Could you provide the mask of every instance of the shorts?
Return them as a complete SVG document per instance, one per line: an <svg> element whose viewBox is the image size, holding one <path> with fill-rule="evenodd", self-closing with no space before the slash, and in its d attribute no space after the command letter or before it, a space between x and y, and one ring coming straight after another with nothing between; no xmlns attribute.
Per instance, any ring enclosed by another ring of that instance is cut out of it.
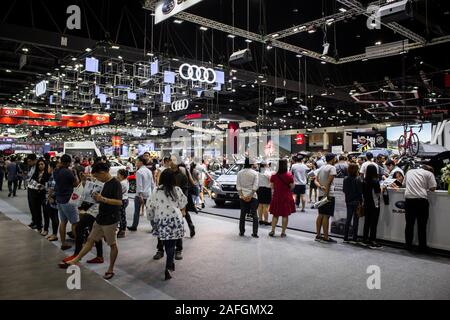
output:
<svg viewBox="0 0 450 320"><path fill-rule="evenodd" d="M75 224L79 222L79 216L77 208L72 204L68 202L68 203L63 204L59 203L57 203L57 207L59 214L60 219L62 223L65 223L70 222L71 224Z"/></svg>
<svg viewBox="0 0 450 320"><path fill-rule="evenodd" d="M263 204L268 205L271 203L272 197L272 192L271 188L264 187L260 187L257 191L257 193L259 204Z"/></svg>
<svg viewBox="0 0 450 320"><path fill-rule="evenodd" d="M318 208L319 214L320 214L332 217L334 216L335 206L335 197L329 197L329 202L322 206ZM319 197L319 201L324 198L324 196L320 196L322 197Z"/></svg>
<svg viewBox="0 0 450 320"><path fill-rule="evenodd" d="M95 222L89 235L88 239L96 242L100 241L104 238L105 238L105 242L110 246L114 245L117 241L117 237L116 235L118 223L116 223L109 225L100 225Z"/></svg>
<svg viewBox="0 0 450 320"><path fill-rule="evenodd" d="M297 195L302 195L306 194L306 186L304 185L295 185L294 190L294 194Z"/></svg>

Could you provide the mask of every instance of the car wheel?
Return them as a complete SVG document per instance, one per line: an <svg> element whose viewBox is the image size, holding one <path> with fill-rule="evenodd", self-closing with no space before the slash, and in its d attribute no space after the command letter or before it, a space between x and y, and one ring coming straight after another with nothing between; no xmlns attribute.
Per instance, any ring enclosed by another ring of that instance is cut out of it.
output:
<svg viewBox="0 0 450 320"><path fill-rule="evenodd" d="M225 202L224 200L214 200L215 203L217 207L221 207L224 206Z"/></svg>

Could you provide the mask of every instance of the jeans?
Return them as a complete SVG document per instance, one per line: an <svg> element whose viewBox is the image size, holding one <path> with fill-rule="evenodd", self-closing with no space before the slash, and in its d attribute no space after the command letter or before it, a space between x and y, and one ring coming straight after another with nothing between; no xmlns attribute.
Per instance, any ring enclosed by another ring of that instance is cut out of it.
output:
<svg viewBox="0 0 450 320"><path fill-rule="evenodd" d="M180 239L176 240L167 240L163 241L166 252L166 269L172 269L174 266L174 262L175 246L177 241L180 240Z"/></svg>
<svg viewBox="0 0 450 320"><path fill-rule="evenodd" d="M359 218L356 212L358 205L357 201L353 203L349 202L351 203L346 203L347 209L347 218L345 226L344 235L344 240L348 240L349 236L349 231L352 220L353 218L353 223L352 228L353 232L352 237L353 235L353 241L357 241L358 233Z"/></svg>
<svg viewBox="0 0 450 320"><path fill-rule="evenodd" d="M45 207L45 192L42 192L32 189L29 190L30 200L30 208L32 219L33 224L38 227L36 228L38 229L42 229L42 220L43 214L42 216L44 205Z"/></svg>
<svg viewBox="0 0 450 320"><path fill-rule="evenodd" d="M122 204L120 212L120 225L119 229L122 231L125 231L127 226L126 215L126 209L128 205L129 201L128 199L124 199L123 201L122 199Z"/></svg>
<svg viewBox="0 0 450 320"><path fill-rule="evenodd" d="M247 214L251 214L253 218L253 235L257 235L258 232L259 220L257 213L258 203L257 199L253 198L250 202L246 202L241 199L240 202L241 212L240 217L240 221L239 225L240 233L243 234L245 233L245 222L246 216Z"/></svg>
<svg viewBox="0 0 450 320"><path fill-rule="evenodd" d="M376 240L376 237L378 221L380 213L380 209L375 207L376 206L365 206L365 214L364 231L363 240L366 241L368 240L372 242Z"/></svg>
<svg viewBox="0 0 450 320"><path fill-rule="evenodd" d="M11 181L9 179L8 182L8 186L9 194L13 194L11 195L16 196L16 193L18 185L18 180L16 179Z"/></svg>
<svg viewBox="0 0 450 320"><path fill-rule="evenodd" d="M96 220L92 215L88 214L82 214L84 215L80 215L80 220L77 225L76 229L75 250L74 255L78 255L78 254L82 249L83 244L87 238L86 235L86 229L88 229L90 233L92 229L93 225ZM100 241L95 242L95 244L97 252L97 257L103 257L102 243L101 239Z"/></svg>
<svg viewBox="0 0 450 320"><path fill-rule="evenodd" d="M136 195L134 199L134 214L133 219L132 228L137 228L139 224L141 208L140 197L139 197ZM146 203L147 199L144 199L144 204Z"/></svg>
<svg viewBox="0 0 450 320"><path fill-rule="evenodd" d="M405 204L405 217L406 221L405 234L405 238L406 246L411 247L413 243L415 221L417 220L418 226L418 234L419 246L422 250L427 248L427 237L426 232L429 215L429 203L427 199L406 199Z"/></svg>
<svg viewBox="0 0 450 320"><path fill-rule="evenodd" d="M44 212L44 231L48 231L49 229L50 219L52 223L52 233L53 235L57 235L58 231L59 223L58 209L51 207L48 203L44 205L43 214Z"/></svg>
<svg viewBox="0 0 450 320"><path fill-rule="evenodd" d="M176 252L182 252L183 248L183 239L178 239L173 241L175 241L175 247L174 247ZM164 241L159 239L158 240L157 247L157 251L160 252L164 253Z"/></svg>

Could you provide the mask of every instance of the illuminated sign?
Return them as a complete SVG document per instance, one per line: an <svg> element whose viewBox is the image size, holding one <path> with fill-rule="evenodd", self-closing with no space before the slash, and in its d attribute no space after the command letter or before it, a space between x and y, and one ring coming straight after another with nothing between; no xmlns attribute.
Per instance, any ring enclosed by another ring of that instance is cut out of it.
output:
<svg viewBox="0 0 450 320"><path fill-rule="evenodd" d="M35 85L37 86L35 88L35 93L36 97L38 97L46 93L47 87L47 82L44 80Z"/></svg>

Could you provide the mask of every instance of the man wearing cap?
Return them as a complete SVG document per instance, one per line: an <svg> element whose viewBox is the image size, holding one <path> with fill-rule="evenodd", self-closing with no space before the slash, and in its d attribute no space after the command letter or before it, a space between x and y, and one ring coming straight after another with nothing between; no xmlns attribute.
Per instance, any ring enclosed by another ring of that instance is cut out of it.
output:
<svg viewBox="0 0 450 320"><path fill-rule="evenodd" d="M336 243L336 241L329 237L329 219L334 216L335 205L334 188L334 179L337 174L334 164L336 163L336 155L332 153L326 154L326 165L325 165L319 169L315 182L319 192L319 201L327 197L328 202L320 207L318 211L318 217L316 223L317 234L315 240L318 241L322 241L326 243ZM321 235L321 229L323 229L323 239Z"/></svg>
<svg viewBox="0 0 450 320"><path fill-rule="evenodd" d="M245 221L247 214L252 215L253 219L253 230L252 237L258 238L258 217L257 212L258 202L256 193L258 189L259 181L258 173L252 169L252 165L249 159L250 158L246 158L244 168L238 173L236 187L240 197L240 205L241 209L240 222L239 227L240 231L239 235L244 237L245 231Z"/></svg>

